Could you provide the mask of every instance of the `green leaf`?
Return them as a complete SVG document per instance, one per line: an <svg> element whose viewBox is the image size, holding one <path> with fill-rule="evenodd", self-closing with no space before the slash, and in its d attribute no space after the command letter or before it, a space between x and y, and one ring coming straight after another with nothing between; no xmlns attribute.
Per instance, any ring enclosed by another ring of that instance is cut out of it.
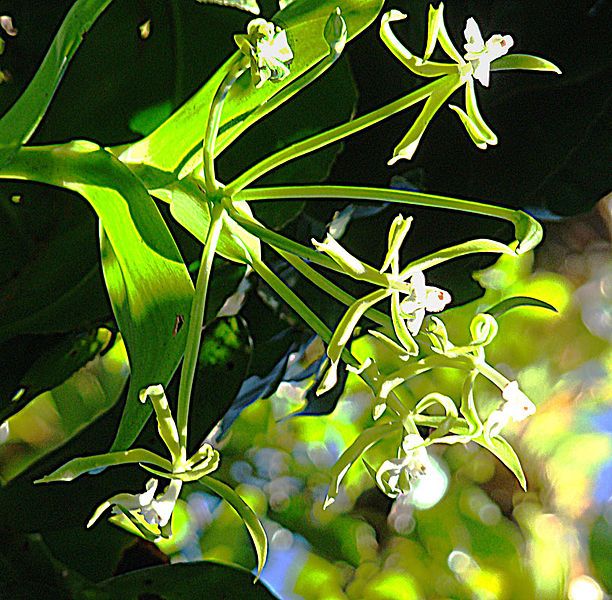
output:
<svg viewBox="0 0 612 600"><path fill-rule="evenodd" d="M256 1L257 0L196 0L200 3L205 4L214 4L218 5L231 7L246 11L256 15L260 15L260 9Z"/></svg>
<svg viewBox="0 0 612 600"><path fill-rule="evenodd" d="M497 457L516 477L524 490L527 491L527 483L519 459L511 445L505 439L500 436L490 437L483 435L471 439L487 449Z"/></svg>
<svg viewBox="0 0 612 600"><path fill-rule="evenodd" d="M226 501L238 514L244 522L248 530L254 544L257 556L257 578L259 578L267 557L268 546L267 537L262 525L257 516L244 500L228 485L212 477L206 476L199 480L200 484Z"/></svg>
<svg viewBox="0 0 612 600"><path fill-rule="evenodd" d="M497 319L504 314L515 308L526 307L528 306L542 308L554 312L558 312L556 308L547 302L537 299L525 296L517 296L508 298L498 303L485 312Z"/></svg>
<svg viewBox="0 0 612 600"><path fill-rule="evenodd" d="M108 467L125 464L144 463L156 465L163 469L170 470L172 469L170 462L148 450L139 448L135 448L126 451L114 452L98 455L77 458L70 461L48 475L36 481L35 483L47 483L59 481L71 481L83 474L91 471Z"/></svg>
<svg viewBox="0 0 612 600"><path fill-rule="evenodd" d="M183 600L194 597L209 598L248 598L254 600L270 600L276 597L267 591L261 583L254 584L250 574L244 569L236 565L229 566L207 562L195 562L186 564L174 564L140 569L109 579L98 584L98 588L110 597L125 600L138 600L147 597L168 600Z"/></svg>
<svg viewBox="0 0 612 600"><path fill-rule="evenodd" d="M32 180L73 190L88 200L100 219L102 228L101 249L105 280L116 319L127 346L131 370L131 379L127 402L113 449L124 449L134 441L151 413L151 407L142 405L138 399L138 391L152 383L167 385L183 353L187 326L177 330L177 320L188 321L193 285L174 241L155 204L137 178L114 157L91 142L78 141L60 146L21 149L11 164L0 170L0 176Z"/></svg>
<svg viewBox="0 0 612 600"><path fill-rule="evenodd" d="M514 69L525 70L548 71L553 72L557 74L561 74L561 70L551 62L542 58L525 54L508 54L494 61L491 65L491 71L514 70Z"/></svg>
<svg viewBox="0 0 612 600"><path fill-rule="evenodd" d="M262 86L258 90L251 85L248 73L241 77L228 94L221 120L221 130L216 145L216 154L220 153L253 123L267 114L271 108L266 106L267 102L280 91L292 83L329 54L329 46L324 36L325 26L331 14L339 7L348 29L348 38L352 39L373 21L382 7L382 0L323 0L316 2L297 0L273 17L273 21L287 30L288 39L295 56L289 77L280 82ZM241 55L237 51L193 97L171 117L146 138L129 146L115 149L122 161L129 163L144 163L157 170L168 173L177 171L192 154L200 151L202 136L202 126L214 95L227 71Z"/></svg>
<svg viewBox="0 0 612 600"><path fill-rule="evenodd" d="M111 0L77 0L70 9L33 79L14 105L0 120L0 166L10 160L21 145L28 141L40 122L70 62L93 23L109 4Z"/></svg>

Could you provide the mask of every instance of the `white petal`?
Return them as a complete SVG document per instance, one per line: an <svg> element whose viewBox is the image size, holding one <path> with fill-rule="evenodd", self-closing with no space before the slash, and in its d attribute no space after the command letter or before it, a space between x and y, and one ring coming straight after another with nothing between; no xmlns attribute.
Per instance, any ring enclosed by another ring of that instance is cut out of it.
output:
<svg viewBox="0 0 612 600"><path fill-rule="evenodd" d="M481 52L485 47L484 41L479 27L474 18L472 16L467 20L464 32L464 36L466 40L466 44L464 46L466 52Z"/></svg>

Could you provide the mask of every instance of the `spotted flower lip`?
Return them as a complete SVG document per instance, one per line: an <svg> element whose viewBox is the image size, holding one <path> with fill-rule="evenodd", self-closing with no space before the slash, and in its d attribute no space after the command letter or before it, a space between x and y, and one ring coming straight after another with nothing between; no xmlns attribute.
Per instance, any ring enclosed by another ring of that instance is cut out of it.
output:
<svg viewBox="0 0 612 600"><path fill-rule="evenodd" d="M266 81L279 82L290 74L289 66L293 58L293 53L288 42L286 31L260 17L251 21L247 27L247 35L241 34L233 36L242 53L250 59L251 77L256 88L260 88Z"/></svg>
<svg viewBox="0 0 612 600"><path fill-rule="evenodd" d="M511 381L502 389L502 397L505 401L502 407L492 412L487 420L486 427L489 436L494 436L499 434L502 430L510 421L517 422L521 422L536 412L536 406L520 389L517 381Z"/></svg>

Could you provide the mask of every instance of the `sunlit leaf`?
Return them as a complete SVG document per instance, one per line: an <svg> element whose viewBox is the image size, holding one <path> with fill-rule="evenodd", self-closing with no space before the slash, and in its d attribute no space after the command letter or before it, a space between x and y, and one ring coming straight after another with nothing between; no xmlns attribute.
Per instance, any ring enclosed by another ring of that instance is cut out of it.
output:
<svg viewBox="0 0 612 600"><path fill-rule="evenodd" d="M216 152L220 153L252 123L268 113L265 102L329 54L329 46L324 36L325 26L331 14L339 7L348 29L348 39L352 39L373 21L382 7L381 0L322 0L316 3L305 0L296 0L271 19L287 30L288 39L295 58L291 65L290 76L280 82L262 86L259 90L252 86L247 73L232 87L225 104L222 117L220 134L216 146ZM145 163L158 171L153 177L161 175L159 171L169 173L174 172L195 152L199 152L202 135L202 124L205 120L211 101L227 70L240 54L236 53L188 102L149 136L131 146L116 148L122 160L129 163Z"/></svg>
<svg viewBox="0 0 612 600"><path fill-rule="evenodd" d="M115 158L91 142L74 142L65 146L22 149L11 164L0 170L0 176L31 180L67 188L81 194L93 207L101 221L101 252L106 283L114 313L128 350L131 372L130 388L124 414L113 448L122 450L133 442L151 413L151 407L143 405L138 401L138 391L152 383L167 385L183 353L187 326L176 330L177 319L188 321L193 290L192 282L176 245L155 204L137 178Z"/></svg>

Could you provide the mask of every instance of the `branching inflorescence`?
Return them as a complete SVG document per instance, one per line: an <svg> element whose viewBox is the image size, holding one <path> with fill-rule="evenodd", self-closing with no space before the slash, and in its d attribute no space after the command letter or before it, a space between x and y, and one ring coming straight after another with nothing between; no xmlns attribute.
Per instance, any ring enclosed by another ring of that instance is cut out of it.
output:
<svg viewBox="0 0 612 600"><path fill-rule="evenodd" d="M486 348L498 332L495 306L472 317L469 344L453 345L446 331L444 311L452 301L450 291L426 284L427 271L449 260L476 253L496 253L515 257L532 249L541 240L541 226L524 212L469 201L398 190L321 185L254 188L252 182L287 162L342 139L422 101L422 111L395 149L389 163L411 159L432 117L459 88L465 89L465 109L451 104L478 149L498 143L477 107L476 82L488 88L492 71L518 69L559 72L551 62L528 55L508 54L514 43L510 36L497 34L485 41L473 17L466 21L464 52L457 51L444 24L442 4L430 8L424 56L416 56L398 41L390 26L407 16L394 9L382 16L380 33L385 46L412 72L433 81L370 113L276 151L225 185L216 180L215 162L219 154L253 122L292 97L333 64L358 28L345 20L339 7L326 14L312 1L312 27L318 26L319 46L314 50L292 35L300 20L284 28L259 18L248 24L247 34L235 36L238 51L189 103L142 141L110 150L85 141L34 149L25 145L47 106L18 102L9 114L20 122L0 145L0 177L30 180L73 189L90 202L100 216L105 275L116 319L127 344L132 370L132 381L121 425L111 453L74 459L40 482L67 481L112 465L136 463L155 475L140 494L114 494L95 511L89 526L108 509L151 540L172 535L172 513L184 482L198 481L230 502L246 521L257 547L260 571L266 558L265 534L255 515L232 489L211 476L219 464L219 452L207 441L188 459L189 408L213 257L217 254L252 267L326 343L329 365L316 390L322 395L334 387L344 364L371 388L374 425L361 433L334 466L326 506L333 503L345 474L371 446L391 437L398 439L397 454L371 470L376 485L391 498L403 493L430 468L430 445L477 442L498 456L526 484L517 456L501 434L509 421L521 421L536 409L522 391L486 361ZM401 265L400 254L413 218L397 215L388 233L387 251L379 269L355 256L330 235L309 247L271 230L253 216L248 204L259 200L314 199L374 200L455 210L507 220L514 225L517 240L509 244L481 238L454 245ZM286 259L300 273L348 308L333 331L268 266L262 258L262 241ZM141 313L165 311L172 317L190 307L186 330L173 338L151 327L124 302L125 294L144 303L138 291L163 274L167 287L184 290L169 301L171 307L145 306ZM195 291L170 234L149 195L169 203L172 216L203 243L203 250ZM397 369L384 375L372 358L360 364L350 352L350 341L363 316L377 324L369 331L396 359ZM453 368L462 375L461 395L455 399L434 390L415 402L406 392L412 379L436 368ZM156 416L159 435L169 454L165 458L142 448L130 448L152 411ZM480 376L499 388L499 407L486 417L481 414L474 386ZM363 282L374 289L357 300L325 276L319 268ZM182 358L182 367L175 419L163 389ZM74 10L67 17L66 31L93 21L109 2L99 2L85 18ZM136 255L125 241L133 230L145 245L166 244L165 251ZM228 121L237 95L253 109L237 123ZM124 219L112 220L105 201L117 206L117 197L128 207ZM159 335L158 354L143 356L142 339ZM66 63L61 60L54 77L33 84L55 90ZM450 62L437 62L430 59L438 42ZM381 7L372 1L364 10L370 23ZM117 263L135 275L117 283ZM136 213L156 239L141 236L142 222L133 220ZM43 66L51 73L55 54L50 52ZM87 186L87 174L95 173L95 185ZM63 37L53 47L62 57ZM389 312L374 308L389 300ZM249 76L251 85L235 90ZM160 493L159 478L169 482Z"/></svg>

